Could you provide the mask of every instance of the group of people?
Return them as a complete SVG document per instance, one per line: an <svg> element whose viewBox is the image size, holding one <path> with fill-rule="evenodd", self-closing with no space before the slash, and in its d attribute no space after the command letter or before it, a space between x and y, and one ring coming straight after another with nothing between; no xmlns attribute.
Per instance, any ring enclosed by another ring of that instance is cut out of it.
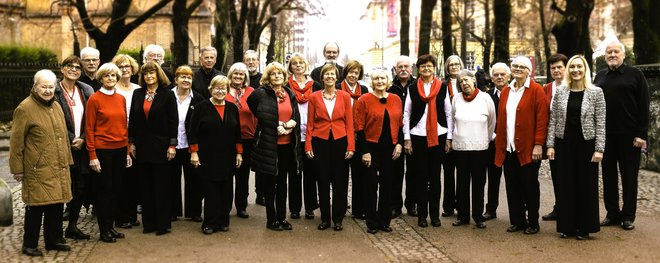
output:
<svg viewBox="0 0 660 263"><path fill-rule="evenodd" d="M524 56L514 58L509 65L498 62L489 69L494 88L480 90L474 73L465 68L459 56L451 56L444 62L445 81L438 78L438 59L432 55L420 55L414 63L407 55L396 58L393 72L378 68L370 73L370 89L360 84L365 74L363 64L352 59L343 66L336 64L339 48L335 42L324 45L325 64L311 71L304 54L294 53L286 66L274 61L258 72L258 53L247 50L243 61L231 65L227 74L214 69L217 53L212 46L200 50L200 70L194 71L188 66L179 66L173 73L163 66L164 49L154 44L146 47L142 67L130 56L121 54L99 67L99 51L89 47L63 61L59 82L53 72L44 69L36 73L31 94L16 108L10 146L10 169L16 180L23 182L23 199L26 204L25 231L22 253L33 256L43 255L36 246L43 216L46 250L71 250L63 238L90 239L76 226L82 204L92 202L103 242L113 242L126 236L115 229L143 225L143 233L168 234L173 220L183 217L201 223L203 234L229 231L232 200L239 218L247 218L249 171L255 171L256 203L266 207L266 228L277 231L294 229L288 218L299 219L304 205L304 218L315 219L315 209L320 208L319 230L330 228L341 232L348 205L349 179L352 183L351 212L354 218L366 220L367 233L391 232L390 222L405 207L408 215L417 217L419 227L441 227L441 218L457 214L453 226L468 225L471 217L477 228L486 228L486 221L497 217L500 176L504 171L511 232L538 233L540 197L538 173L542 158L549 158L557 205L543 220L557 220L557 233L585 240L601 226L619 224L627 231L634 228L640 149L646 143L649 113L648 85L640 71L623 63L625 51L621 42L611 42L606 49L607 68L598 72L593 83L587 61L581 56L552 55L548 61L554 81L543 87L532 80L533 63ZM598 194L598 163L602 160L606 218L599 223ZM623 181L623 210L619 209L617 164ZM62 220L63 204L67 203L69 224L63 234ZM141 206L142 222L138 221L136 207ZM184 197L181 192L182 171L185 183ZM417 68L418 78L413 77L413 65ZM137 73L138 84L130 82Z"/></svg>

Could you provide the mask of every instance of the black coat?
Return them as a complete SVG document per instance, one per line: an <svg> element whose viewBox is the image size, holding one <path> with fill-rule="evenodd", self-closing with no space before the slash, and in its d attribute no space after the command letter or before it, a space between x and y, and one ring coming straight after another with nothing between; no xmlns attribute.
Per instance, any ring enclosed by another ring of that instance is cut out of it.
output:
<svg viewBox="0 0 660 263"><path fill-rule="evenodd" d="M208 75L203 69L204 68L200 68L194 72L192 85L192 89L202 95L206 99L210 99L211 95L208 88L212 79L216 76L221 75L226 75L223 72L216 69L212 69Z"/></svg>
<svg viewBox="0 0 660 263"><path fill-rule="evenodd" d="M498 110L499 101L500 97L499 96L495 94L495 90L498 88L494 87L493 88L487 91L487 92L493 101L494 103L496 116L497 116ZM501 91L500 94L501 96Z"/></svg>
<svg viewBox="0 0 660 263"><path fill-rule="evenodd" d="M389 93L397 95L401 100L403 106L408 95L408 90L409 92L410 87L416 88L417 87L412 85L416 85L417 81L414 77L410 76L406 86L402 85L401 82L398 77L395 77L392 83L392 85L388 90Z"/></svg>
<svg viewBox="0 0 660 263"><path fill-rule="evenodd" d="M258 88L248 97L247 102L249 107L258 121L255 133L254 145L251 158L251 169L258 173L277 175L278 171L277 166L278 159L277 152L277 141L278 135L277 131L278 123L278 107L275 92L271 89L262 86ZM298 123L290 135L294 136L291 141L294 145L294 151L297 169L301 169L302 159L302 152L300 140L300 115L295 96L289 87L284 87L289 96L293 113L293 119Z"/></svg>
<svg viewBox="0 0 660 263"><path fill-rule="evenodd" d="M61 106L64 114L68 135L69 142L71 143L75 137L75 126L68 103L62 90L58 81L54 94L56 99ZM89 156L84 143L83 143L83 147L77 151L72 150L71 152L74 160L74 167L79 167L81 173L85 174L89 172ZM83 103L84 108L86 108L87 101L91 95L96 91L90 86L80 81L76 81L76 85L80 90L82 95L81 99ZM80 138L85 138L85 116L83 110L83 114L81 124Z"/></svg>
<svg viewBox="0 0 660 263"><path fill-rule="evenodd" d="M145 99L147 88L136 89L133 95L130 115L129 132L129 142L135 144L136 150L135 162L140 163L167 163L167 147L177 145L178 125L178 115L176 99L176 95L167 87L158 87L149 112L149 118L145 116L143 106Z"/></svg>
<svg viewBox="0 0 660 263"><path fill-rule="evenodd" d="M224 118L221 118L215 107L210 100L205 100L194 106L187 135L189 145L197 144L199 148L198 154L201 165L196 169L200 171L200 175L212 181L218 181L231 180L235 168L236 158L236 144L241 142L241 137L240 122L238 112L238 108L232 103L225 103L224 112Z"/></svg>

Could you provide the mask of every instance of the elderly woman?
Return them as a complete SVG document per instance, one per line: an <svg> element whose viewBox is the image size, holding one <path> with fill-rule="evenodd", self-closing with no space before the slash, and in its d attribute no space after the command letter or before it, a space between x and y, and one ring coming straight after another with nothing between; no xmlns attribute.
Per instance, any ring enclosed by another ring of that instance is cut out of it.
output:
<svg viewBox="0 0 660 263"><path fill-rule="evenodd" d="M256 119L247 103L247 99L255 89L249 86L248 69L245 64L238 62L231 66L228 73L229 83L229 92L226 98L227 101L235 104L238 109L241 127L241 139L243 146L243 156L244 162L237 170L232 173L236 181L234 201L237 212L237 216L241 218L248 218L249 214L246 211L249 192L249 186L248 188L250 169L250 161L256 126Z"/></svg>
<svg viewBox="0 0 660 263"><path fill-rule="evenodd" d="M71 153L75 162L70 168L71 181L73 200L66 205L69 212L68 220L69 222L64 237L76 239L90 239L89 235L83 233L77 226L80 210L91 187L89 177L90 170L88 165L89 161L87 152L84 146L85 142L84 123L84 114L87 102L89 98L94 92L92 87L82 82L78 81L81 75L81 60L76 56L71 56L63 60L61 70L63 78L58 84L55 89L55 98L61 106L64 113L69 141L71 144Z"/></svg>
<svg viewBox="0 0 660 263"><path fill-rule="evenodd" d="M130 149L137 162L138 168L143 207L142 219L143 227L143 233L149 233L156 232L156 236L170 233L171 223L171 192L170 167L167 163L176 157L178 117L176 95L168 88L170 81L157 63L147 62L141 67L139 81L142 88L135 90L133 96L130 114L129 133Z"/></svg>
<svg viewBox="0 0 660 263"><path fill-rule="evenodd" d="M30 95L20 103L14 112L12 134L10 141L9 166L15 180L22 183L22 200L26 204L22 253L31 256L43 256L42 252L37 248L42 219L44 223L44 237L47 250L69 251L70 247L62 242L62 224L63 204L72 200L69 166L74 164L67 138L67 129L63 112L61 107L54 97L57 78L51 70L39 70L34 77L34 83Z"/></svg>
<svg viewBox="0 0 660 263"><path fill-rule="evenodd" d="M92 174L96 193L95 202L100 233L100 240L104 242L115 242L117 238L124 238L124 234L118 232L114 229L115 217L118 212L118 201L121 194L122 180L126 171L126 167L130 167L132 163L131 159L128 155L128 134L125 101L124 97L115 92L115 87L120 74L119 68L110 62L101 66L95 75L102 85L101 89L91 96L87 104L86 119L86 141L90 159L90 167L96 174Z"/></svg>
<svg viewBox="0 0 660 263"><path fill-rule="evenodd" d="M602 159L605 148L605 122L606 110L603 92L600 88L591 84L591 73L584 57L576 55L568 61L563 83L557 90L554 97L548 130L547 147L547 155L552 160L556 160L558 174L557 232L561 233L561 237L576 236L578 240L589 239L589 234L600 231L599 220L598 187L598 164Z"/></svg>
<svg viewBox="0 0 660 263"><path fill-rule="evenodd" d="M493 101L489 95L476 88L476 77L468 70L461 70L458 75L458 82L461 89L461 96L454 96L452 103L452 112L454 128L452 145L456 158L457 172L457 208L458 212L457 219L452 226L468 225L470 216L470 192L472 195L472 217L476 224L476 227L482 229L487 226L483 217L484 188L486 180L486 171L488 164L487 152L489 144L495 129L496 119L496 113ZM472 182L472 187L470 191L470 182Z"/></svg>
<svg viewBox="0 0 660 263"><path fill-rule="evenodd" d="M267 228L275 231L292 230L292 225L286 220L287 175L293 170L299 168L300 162L300 126L300 117L295 96L291 90L285 86L287 75L286 69L279 63L273 62L266 67L260 82L261 86L250 95L247 102L258 121L255 134L255 141L251 159L252 168L259 178L260 186L265 196L265 203L267 215Z"/></svg>
<svg viewBox="0 0 660 263"><path fill-rule="evenodd" d="M229 228L229 215L232 206L231 202L233 194L233 183L232 176L236 168L241 167L242 157L241 130L239 120L239 111L236 105L225 102L228 92L229 80L224 76L213 77L210 84L209 91L212 97L197 104L191 118L188 139L190 146L190 163L196 167L202 177L202 186L205 200L204 211L204 220L202 224L202 232L207 235L211 234L217 231L227 232Z"/></svg>
<svg viewBox="0 0 660 263"><path fill-rule="evenodd" d="M498 108L495 145L496 145L495 164L500 167L503 165L511 226L506 231L515 232L523 230L525 234L535 234L539 232L539 215L540 193L538 177L538 173L542 156L542 147L546 140L549 109L543 88L531 79L532 63L527 57L519 56L512 61L511 66L513 80L510 85L502 89Z"/></svg>
<svg viewBox="0 0 660 263"><path fill-rule="evenodd" d="M130 228L141 224L137 219L137 212L136 207L138 203L138 187L137 170L134 166L126 169L126 171L122 180L122 192L119 203L119 211L116 220L116 226L122 228ZM118 54L112 59L112 63L116 65L120 69L121 73L119 80L115 86L115 91L126 99L126 112L130 113L133 92L141 86L131 82L131 78L136 75L139 69L137 62L131 56L124 54ZM130 123L129 115L127 115L127 123Z"/></svg>
<svg viewBox="0 0 660 263"><path fill-rule="evenodd" d="M353 158L348 161L349 165L352 184L352 214L354 218L362 219L366 219L367 179L367 169L360 158ZM348 93L352 97L351 106L354 106L358 99L361 95L369 93L369 90L364 86L359 84L358 81L363 79L364 73L364 68L362 64L354 59L346 63L342 76L344 80L340 82L337 88ZM356 156L363 156L359 149L357 149Z"/></svg>
<svg viewBox="0 0 660 263"><path fill-rule="evenodd" d="M443 180L444 184L443 197L443 211L442 216L447 217L453 215L457 205L456 189L457 189L455 172L456 168L456 158L454 152L448 152L445 157L443 164ZM447 78L443 83L447 90L447 95L451 100L461 92L460 85L458 82L458 73L465 67L460 57L456 55L452 55L447 58L445 62L445 74Z"/></svg>
<svg viewBox="0 0 660 263"><path fill-rule="evenodd" d="M441 225L439 208L441 185L440 178L441 170L438 164L444 162L445 154L451 147L453 120L451 114L451 105L446 86L443 86L440 80L434 76L436 65L436 57L427 54L419 57L416 64L420 76L416 82L416 86L409 89L409 94L406 98L404 106L403 128L404 138L404 151L411 156L411 166L415 169L414 173L408 173L414 176L418 215L418 227L428 227L427 217L430 215L432 226L437 227Z"/></svg>
<svg viewBox="0 0 660 263"><path fill-rule="evenodd" d="M357 150L362 153L360 160L368 169L368 173L364 175L367 180L365 205L368 233L375 234L379 229L385 232L391 232L390 222L392 214L390 205L395 162L391 161L399 158L402 151L403 135L402 128L403 122L402 103L400 98L387 92L391 83L388 72L382 70L372 71L371 80L372 92L362 96L355 106L355 129L357 133Z"/></svg>
<svg viewBox="0 0 660 263"><path fill-rule="evenodd" d="M347 92L336 89L336 83L339 72L333 64L326 64L321 70L321 76L323 83L323 90L315 92L310 96L308 108L307 129L305 151L308 158L315 159L316 171L318 177L319 199L321 211L321 222L318 226L318 230L324 230L330 227L330 218L334 223L334 231L343 231L343 218L347 208L347 196L348 172L346 168L347 162L353 155L355 150L353 115L350 96ZM330 191L332 185L332 211L330 207Z"/></svg>
<svg viewBox="0 0 660 263"><path fill-rule="evenodd" d="M171 174L172 212L171 216L172 220L176 220L178 216L183 216L181 185L181 172L183 172L185 183L185 217L197 222L201 222L202 196L201 185L197 174L193 166L190 162L190 155L188 138L186 133L190 118L195 106L204 99L201 95L192 89L193 77L193 72L190 67L185 65L177 68L175 75L176 86L171 89L176 98L178 117L177 138L176 155L170 162L172 167Z"/></svg>

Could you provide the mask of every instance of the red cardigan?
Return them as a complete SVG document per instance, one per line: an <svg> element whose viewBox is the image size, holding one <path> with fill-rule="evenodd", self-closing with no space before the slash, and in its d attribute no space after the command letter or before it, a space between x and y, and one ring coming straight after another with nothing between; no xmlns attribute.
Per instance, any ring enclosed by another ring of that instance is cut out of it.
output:
<svg viewBox="0 0 660 263"><path fill-rule="evenodd" d="M355 151L354 128L350 95L346 92L337 89L332 118L330 117L323 100L322 94L323 90L318 90L310 95L308 107L308 115L306 136L305 147L305 151L313 151L311 142L313 137L328 140L331 129L335 140L340 138L347 137L347 151Z"/></svg>
<svg viewBox="0 0 660 263"><path fill-rule="evenodd" d="M543 88L537 83L530 81L530 86L524 93L517 107L515 135L515 146L517 155L521 166L528 164L532 162L532 153L534 145L545 145L549 118L549 108L546 95ZM495 163L496 166L502 166L506 155L507 143L507 119L506 106L511 88L506 85L502 91L498 109L495 144L496 148Z"/></svg>
<svg viewBox="0 0 660 263"><path fill-rule="evenodd" d="M551 103L553 95L552 90L552 89L553 82L548 83L543 86L543 89L546 96L546 100L549 107L550 108L552 107Z"/></svg>
<svg viewBox="0 0 660 263"><path fill-rule="evenodd" d="M386 104L381 103L375 95L369 93L361 96L355 105L355 118L355 131L358 132L364 130L366 142L378 143L382 130L385 110L387 110L389 117L389 123L392 139L392 144L394 145L398 143L399 135L398 131L403 125L402 103L398 96L388 96Z"/></svg>

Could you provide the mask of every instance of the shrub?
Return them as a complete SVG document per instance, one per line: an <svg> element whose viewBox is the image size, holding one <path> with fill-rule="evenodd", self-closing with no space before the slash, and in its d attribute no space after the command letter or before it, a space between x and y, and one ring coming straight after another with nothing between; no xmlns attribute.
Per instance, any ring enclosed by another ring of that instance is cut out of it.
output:
<svg viewBox="0 0 660 263"><path fill-rule="evenodd" d="M14 63L57 63L57 56L51 49L33 47L10 45L0 45L0 61Z"/></svg>

